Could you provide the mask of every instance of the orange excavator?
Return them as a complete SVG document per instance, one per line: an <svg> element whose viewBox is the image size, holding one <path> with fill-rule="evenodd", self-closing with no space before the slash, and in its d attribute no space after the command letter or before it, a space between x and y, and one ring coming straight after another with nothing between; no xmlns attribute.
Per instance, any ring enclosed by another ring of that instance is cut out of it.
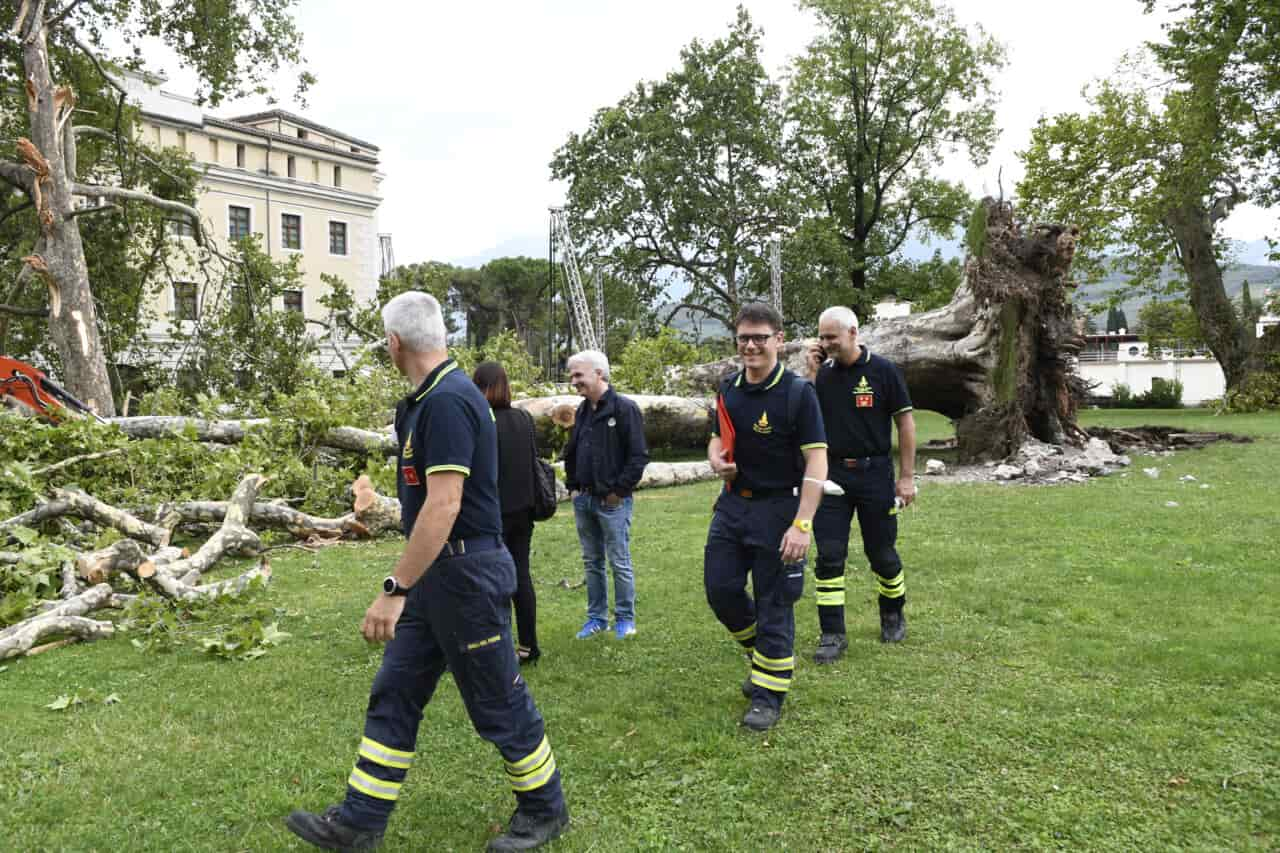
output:
<svg viewBox="0 0 1280 853"><path fill-rule="evenodd" d="M40 370L24 362L5 356L0 356L0 398L7 398L5 402L15 401L21 406L30 410L37 416L55 423L65 420L68 414L88 416L104 422L99 416L71 394L54 383Z"/></svg>

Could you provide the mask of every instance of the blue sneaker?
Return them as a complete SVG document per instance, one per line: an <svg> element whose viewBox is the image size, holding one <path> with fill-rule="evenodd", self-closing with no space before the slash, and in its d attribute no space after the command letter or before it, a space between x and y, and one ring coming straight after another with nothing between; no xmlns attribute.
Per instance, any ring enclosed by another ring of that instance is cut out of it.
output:
<svg viewBox="0 0 1280 853"><path fill-rule="evenodd" d="M576 639L584 639L604 631L608 628L607 622L603 620L589 618L580 630L576 635Z"/></svg>
<svg viewBox="0 0 1280 853"><path fill-rule="evenodd" d="M615 628L615 638L621 640L636 634L636 627L634 621L630 620L617 620Z"/></svg>

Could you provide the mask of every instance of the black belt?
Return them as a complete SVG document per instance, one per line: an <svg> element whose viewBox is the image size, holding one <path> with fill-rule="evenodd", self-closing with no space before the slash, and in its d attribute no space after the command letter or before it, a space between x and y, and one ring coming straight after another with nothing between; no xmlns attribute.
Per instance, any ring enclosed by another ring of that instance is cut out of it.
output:
<svg viewBox="0 0 1280 853"><path fill-rule="evenodd" d="M479 553L500 548L503 544L503 539L499 536L486 535L473 537L455 539L446 541L437 559L442 559L474 553Z"/></svg>
<svg viewBox="0 0 1280 853"><path fill-rule="evenodd" d="M796 496L797 491L794 487L790 488L781 488L761 489L743 488L732 484L729 488L732 493L746 499L761 499L784 496L791 497Z"/></svg>
<svg viewBox="0 0 1280 853"><path fill-rule="evenodd" d="M870 467L874 461L888 459L888 454L869 456L857 457L831 457L836 466L852 470Z"/></svg>

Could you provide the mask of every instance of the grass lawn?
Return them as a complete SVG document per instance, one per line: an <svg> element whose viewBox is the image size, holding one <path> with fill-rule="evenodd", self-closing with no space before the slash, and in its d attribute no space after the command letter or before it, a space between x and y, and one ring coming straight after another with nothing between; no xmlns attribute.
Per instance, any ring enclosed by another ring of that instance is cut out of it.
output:
<svg viewBox="0 0 1280 853"><path fill-rule="evenodd" d="M742 730L744 660L705 605L701 582L702 547L715 485L643 492L637 497L634 543L640 634L629 641L571 639L583 618L585 593L557 585L582 574L568 508L534 534L543 663L527 673L563 772L574 823L555 851L956 849L1275 850L1280 839L1280 416L1214 417L1205 412L1089 411L1086 424L1166 424L1251 434L1257 442L1136 460L1128 473L1073 486L923 485L918 507L904 514L900 545L907 572L909 640L892 648L879 644L873 580L860 559L849 572L850 653L837 666L819 669L808 661L818 631L811 593L797 608L799 669L780 725L766 738ZM0 677L0 848L18 850L301 851L281 820L291 807L319 809L340 797L358 743L367 691L380 657L356 633L360 617L401 546L390 542L280 554L269 596L292 638L255 661L230 663L182 650L168 655L140 654L125 637L10 663ZM450 679L444 679L424 722L415 765L384 845L387 850L478 850L513 806L496 753L473 734ZM122 702L53 712L42 706L75 689L118 694ZM945 423L921 416L925 437L945 436Z"/></svg>

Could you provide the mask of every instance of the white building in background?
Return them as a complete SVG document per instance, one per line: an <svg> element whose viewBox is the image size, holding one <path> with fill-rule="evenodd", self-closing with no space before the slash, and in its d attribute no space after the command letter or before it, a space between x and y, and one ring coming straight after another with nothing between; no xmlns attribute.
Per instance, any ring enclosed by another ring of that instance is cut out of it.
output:
<svg viewBox="0 0 1280 853"><path fill-rule="evenodd" d="M1116 385L1123 384L1135 395L1151 391L1153 381L1179 381L1183 387L1182 402L1187 405L1197 405L1208 400L1221 398L1225 393L1225 376L1220 365L1208 350L1173 349L1161 351L1157 357L1151 357L1147 344L1137 336L1123 332L1119 333L1086 336L1086 348L1081 351L1077 368L1082 377L1097 384L1096 393L1100 396L1112 396Z"/></svg>
<svg viewBox="0 0 1280 853"><path fill-rule="evenodd" d="M911 313L912 303L908 301L898 301L894 299L887 299L875 305L873 316L870 318L871 322L907 316Z"/></svg>
<svg viewBox="0 0 1280 853"><path fill-rule="evenodd" d="M279 109L228 119L207 116L193 99L161 89L165 79L126 72L122 83L141 112L139 134L150 145L176 148L190 154L203 173L197 205L208 231L225 251L233 240L248 234L261 234L263 249L277 262L298 255L303 273L300 289L284 293L276 308L302 312L307 318L325 320L328 312L318 301L330 288L320 280L323 273L343 279L359 302L376 296L382 257L390 257L390 235L378 234L379 189L384 176L379 170L377 145ZM179 272L151 306L161 319L148 331L152 342L166 341L171 319L191 328L205 309L201 278L192 272ZM321 345L316 359L324 369L343 369L331 346ZM187 223L173 222L174 239L192 239ZM349 357L355 345L342 343Z"/></svg>

